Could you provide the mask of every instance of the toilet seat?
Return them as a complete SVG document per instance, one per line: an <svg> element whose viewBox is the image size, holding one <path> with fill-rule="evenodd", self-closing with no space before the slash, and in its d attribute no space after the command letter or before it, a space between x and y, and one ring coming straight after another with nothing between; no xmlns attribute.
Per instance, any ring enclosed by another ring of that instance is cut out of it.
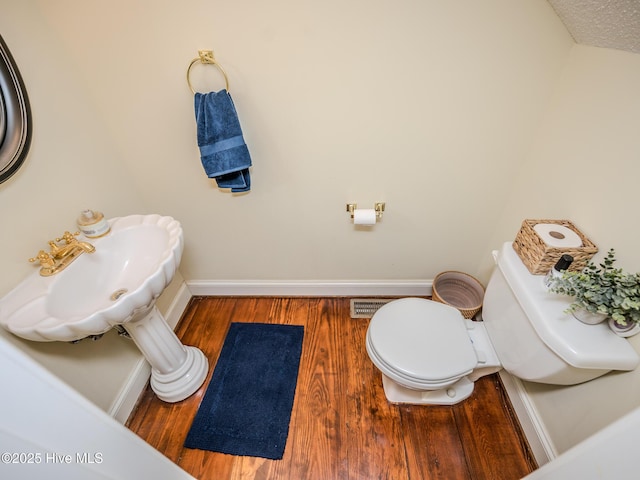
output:
<svg viewBox="0 0 640 480"><path fill-rule="evenodd" d="M366 348L373 363L380 369L382 373L405 387L420 390L435 390L449 386L472 372L478 362L477 357L466 328L464 318L458 310L450 306L429 300L417 298L405 298L390 302L379 309L372 318L367 331Z"/></svg>

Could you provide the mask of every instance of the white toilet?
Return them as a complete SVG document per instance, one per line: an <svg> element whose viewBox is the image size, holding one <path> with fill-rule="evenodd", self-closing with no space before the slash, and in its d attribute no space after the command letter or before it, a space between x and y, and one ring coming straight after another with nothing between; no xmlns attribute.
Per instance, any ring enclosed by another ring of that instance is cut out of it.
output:
<svg viewBox="0 0 640 480"><path fill-rule="evenodd" d="M497 263L486 290L483 308L483 323L465 319L459 311L451 306L420 298L406 298L393 301L380 308L373 316L367 331L366 346L369 357L381 372L386 398L393 403L452 405L468 398L473 391L475 379L503 369L523 380L548 384L569 385L581 383L598 377L612 370L633 370L640 363L640 358L628 341L612 332L606 322L598 325L585 325L564 312L572 299L548 293L541 275L531 275L509 243L505 243L497 256Z"/></svg>

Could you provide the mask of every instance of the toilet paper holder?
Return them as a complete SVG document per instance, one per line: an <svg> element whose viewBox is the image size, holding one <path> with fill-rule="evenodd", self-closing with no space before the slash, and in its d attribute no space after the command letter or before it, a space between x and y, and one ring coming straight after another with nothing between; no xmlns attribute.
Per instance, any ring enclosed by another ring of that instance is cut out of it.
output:
<svg viewBox="0 0 640 480"><path fill-rule="evenodd" d="M376 217L379 219L381 218L383 213L385 210L385 203L383 202L377 202L375 203L374 204L374 209L376 213ZM350 203L346 204L346 210L350 215L353 220L354 214L355 209L356 211L357 205L358 204L353 203Z"/></svg>

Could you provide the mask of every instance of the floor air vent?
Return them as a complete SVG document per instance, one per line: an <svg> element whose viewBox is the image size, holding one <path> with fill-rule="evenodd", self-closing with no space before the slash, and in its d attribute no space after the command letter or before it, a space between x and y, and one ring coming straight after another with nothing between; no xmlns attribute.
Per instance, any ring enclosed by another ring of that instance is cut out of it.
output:
<svg viewBox="0 0 640 480"><path fill-rule="evenodd" d="M350 306L351 318L371 318L375 314L378 309L387 303L393 300L391 299L377 299L355 298L350 300Z"/></svg>

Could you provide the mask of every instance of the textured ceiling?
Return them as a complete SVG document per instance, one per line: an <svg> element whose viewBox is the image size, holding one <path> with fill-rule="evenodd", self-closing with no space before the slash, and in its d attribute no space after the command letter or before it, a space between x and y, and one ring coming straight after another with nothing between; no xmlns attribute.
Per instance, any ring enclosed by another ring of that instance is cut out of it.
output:
<svg viewBox="0 0 640 480"><path fill-rule="evenodd" d="M548 0L577 43L593 46L623 50L635 53L640 53L640 0Z"/></svg>

